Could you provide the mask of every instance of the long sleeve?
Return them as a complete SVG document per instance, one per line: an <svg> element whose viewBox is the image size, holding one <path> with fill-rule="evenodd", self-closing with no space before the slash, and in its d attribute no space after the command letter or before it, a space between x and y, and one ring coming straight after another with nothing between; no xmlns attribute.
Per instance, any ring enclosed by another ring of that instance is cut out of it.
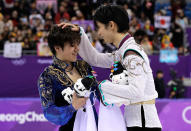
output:
<svg viewBox="0 0 191 131"><path fill-rule="evenodd" d="M80 27L81 33L82 34L81 37L81 41L79 47L79 55L87 62L92 66L107 68L110 68L114 59L113 55L110 53L100 53L93 47L83 29L83 28Z"/></svg>
<svg viewBox="0 0 191 131"><path fill-rule="evenodd" d="M123 62L123 64L127 70L129 75L128 74L129 79L129 83L128 85L124 85L114 84L111 82L107 80L104 82L102 82L100 86L101 86L102 91L116 96L125 98L130 99L135 99L140 98L144 96L144 92L146 84L146 78L147 80L146 73L144 67L144 60L140 57L136 55L129 55L131 56L127 56Z"/></svg>
<svg viewBox="0 0 191 131"><path fill-rule="evenodd" d="M65 125L72 117L75 110L72 105L68 105L60 107L56 106L55 103L55 96L53 88L53 84L51 80L50 76L47 75L45 71L40 77L38 83L38 87L41 100L43 111L45 118L49 121L55 124L60 125Z"/></svg>

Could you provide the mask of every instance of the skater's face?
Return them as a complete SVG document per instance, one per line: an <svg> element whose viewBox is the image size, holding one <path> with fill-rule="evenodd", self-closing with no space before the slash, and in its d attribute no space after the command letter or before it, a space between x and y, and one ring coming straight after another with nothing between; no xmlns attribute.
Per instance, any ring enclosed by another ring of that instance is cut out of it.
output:
<svg viewBox="0 0 191 131"><path fill-rule="evenodd" d="M77 58L77 55L79 51L79 42L77 42L73 44L66 43L64 44L64 48L59 47L61 46L57 46L55 47L56 53L56 55L60 57L58 58L60 58L64 61L72 62L76 62Z"/></svg>
<svg viewBox="0 0 191 131"><path fill-rule="evenodd" d="M97 31L100 38L104 40L106 42L104 43L110 44L108 43L113 43L113 32L111 27L109 26L111 25L105 25L100 22L97 21L97 23L96 21L97 25L98 31Z"/></svg>

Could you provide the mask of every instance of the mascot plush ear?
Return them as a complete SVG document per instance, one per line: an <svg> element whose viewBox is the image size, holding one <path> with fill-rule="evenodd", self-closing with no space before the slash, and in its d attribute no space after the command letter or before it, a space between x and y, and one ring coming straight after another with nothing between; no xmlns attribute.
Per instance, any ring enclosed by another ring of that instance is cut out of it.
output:
<svg viewBox="0 0 191 131"><path fill-rule="evenodd" d="M86 77L82 79L83 78L78 79L76 83L74 85L74 89L78 96L83 97L88 97L90 94L90 89L95 82L95 78L92 76L86 76Z"/></svg>
<svg viewBox="0 0 191 131"><path fill-rule="evenodd" d="M91 86L94 84L95 80L94 78L90 76L91 77L86 77L80 81L82 82L82 83L86 89L86 90L90 90Z"/></svg>
<svg viewBox="0 0 191 131"><path fill-rule="evenodd" d="M126 85L130 84L128 82L128 72L127 71L122 65L119 61L116 61L112 67L111 74L110 73L110 78L112 81L112 83L117 84Z"/></svg>

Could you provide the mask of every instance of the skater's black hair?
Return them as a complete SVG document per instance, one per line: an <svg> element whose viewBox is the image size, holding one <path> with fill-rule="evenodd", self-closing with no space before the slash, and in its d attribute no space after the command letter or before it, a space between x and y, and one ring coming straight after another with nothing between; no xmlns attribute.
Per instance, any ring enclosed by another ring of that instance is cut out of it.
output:
<svg viewBox="0 0 191 131"><path fill-rule="evenodd" d="M79 43L80 43L81 38L80 33L79 31L73 31L71 30L71 26L65 27L63 30L62 27L58 27L57 25L54 25L49 32L48 37L48 45L50 49L54 56L55 54L56 56L56 52L54 47L56 46L60 46L63 50L65 44L66 44L67 41L72 47L74 45L72 44Z"/></svg>
<svg viewBox="0 0 191 131"><path fill-rule="evenodd" d="M122 6L116 5L109 5L103 6L103 5L97 8L93 17L94 18L94 22L97 28L97 23L95 22L100 22L104 24L107 28L109 22L112 21L116 23L118 27L118 32L120 33L124 33L128 32L129 28L129 17L127 12Z"/></svg>

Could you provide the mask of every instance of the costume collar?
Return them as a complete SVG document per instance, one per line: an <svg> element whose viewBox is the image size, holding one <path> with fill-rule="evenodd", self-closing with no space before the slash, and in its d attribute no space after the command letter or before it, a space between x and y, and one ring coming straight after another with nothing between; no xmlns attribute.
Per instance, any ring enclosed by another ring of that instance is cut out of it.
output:
<svg viewBox="0 0 191 131"><path fill-rule="evenodd" d="M131 36L132 35L129 34L125 35L125 36L121 41L119 45L119 48L123 45L125 41L129 39Z"/></svg>
<svg viewBox="0 0 191 131"><path fill-rule="evenodd" d="M65 62L59 59L55 56L53 56L53 64L58 67L58 68L63 69L65 70L68 66L69 65Z"/></svg>

